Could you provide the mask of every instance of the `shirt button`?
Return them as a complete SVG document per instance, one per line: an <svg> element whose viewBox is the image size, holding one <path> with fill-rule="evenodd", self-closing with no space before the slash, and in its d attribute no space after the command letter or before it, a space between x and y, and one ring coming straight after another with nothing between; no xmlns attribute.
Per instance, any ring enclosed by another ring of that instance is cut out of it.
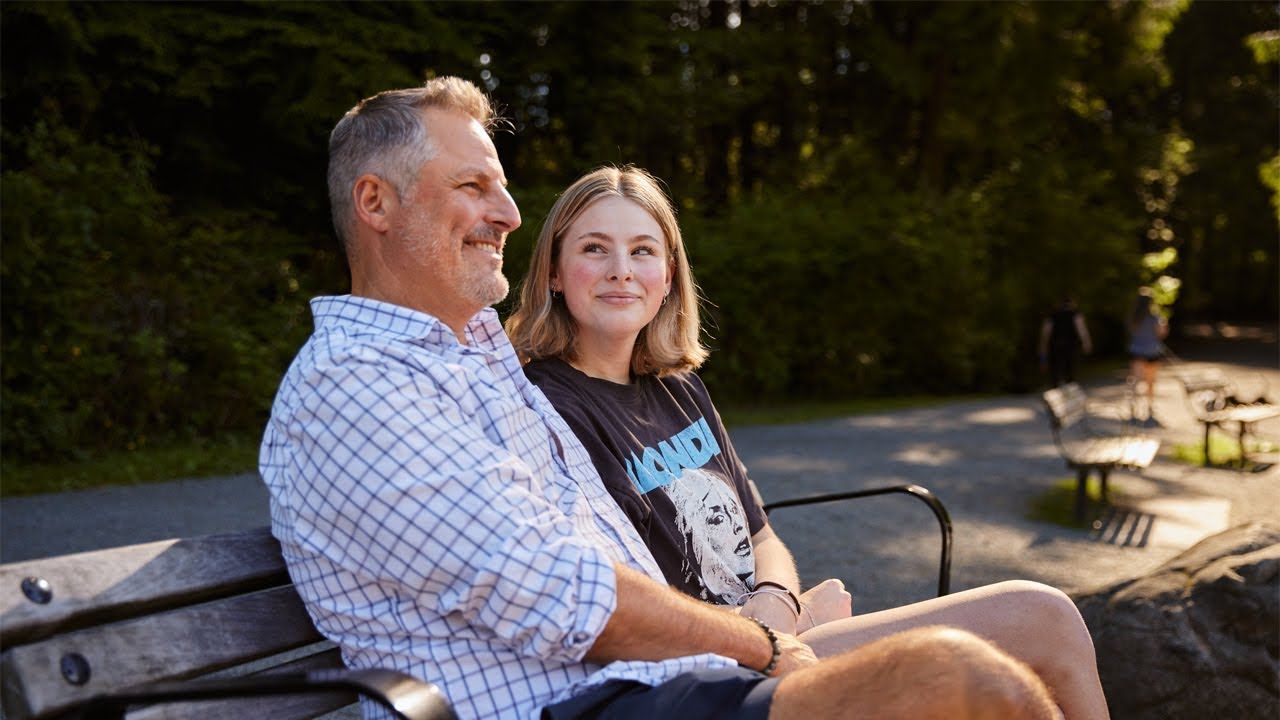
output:
<svg viewBox="0 0 1280 720"><path fill-rule="evenodd" d="M573 634L572 639L575 644L582 644L587 642L591 639L591 635L586 632L579 631Z"/></svg>

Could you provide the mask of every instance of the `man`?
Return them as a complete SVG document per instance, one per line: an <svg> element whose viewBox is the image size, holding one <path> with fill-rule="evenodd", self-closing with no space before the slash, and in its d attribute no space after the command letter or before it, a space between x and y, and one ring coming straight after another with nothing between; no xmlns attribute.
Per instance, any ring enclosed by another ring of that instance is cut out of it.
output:
<svg viewBox="0 0 1280 720"><path fill-rule="evenodd" d="M695 718L1052 717L1057 713L1036 674L981 639L958 630L927 628L893 636L822 662L799 640L671 590L630 523L609 497L575 436L525 377L491 307L509 291L501 270L503 245L521 220L486 128L492 117L487 98L467 81L440 77L421 88L383 93L360 103L339 122L331 137L329 183L334 223L351 263L352 294L313 300L316 329L282 381L263 443L260 470L271 492L273 525L294 581L318 628L339 645L349 666L395 668L440 685L463 718L691 717Z"/></svg>
<svg viewBox="0 0 1280 720"><path fill-rule="evenodd" d="M1075 381L1075 372L1078 354L1082 352L1087 355L1092 352L1092 341L1083 317L1070 296L1064 296L1060 303L1052 309L1042 322L1038 347L1041 370L1050 372L1052 387L1058 387Z"/></svg>

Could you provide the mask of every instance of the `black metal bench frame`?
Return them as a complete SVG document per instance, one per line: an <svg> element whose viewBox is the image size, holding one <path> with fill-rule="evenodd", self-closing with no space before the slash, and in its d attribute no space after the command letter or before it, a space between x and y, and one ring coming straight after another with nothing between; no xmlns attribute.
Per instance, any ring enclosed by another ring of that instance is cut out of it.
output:
<svg viewBox="0 0 1280 720"><path fill-rule="evenodd" d="M767 515L780 508L805 506L900 493L908 495L922 501L932 512L939 526L940 534L940 546L937 597L948 595L950 588L950 578L953 529L949 514L944 506L934 493L919 485L906 484L868 489L806 496L782 500L762 504Z"/></svg>

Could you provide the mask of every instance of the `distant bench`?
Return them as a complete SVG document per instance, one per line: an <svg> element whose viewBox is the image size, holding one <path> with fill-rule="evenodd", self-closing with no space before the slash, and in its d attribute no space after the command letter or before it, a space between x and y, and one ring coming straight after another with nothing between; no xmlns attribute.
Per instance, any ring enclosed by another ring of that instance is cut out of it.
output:
<svg viewBox="0 0 1280 720"><path fill-rule="evenodd" d="M128 707L158 702L130 713L130 718L274 718L281 720L313 718L349 705L361 694L408 720L445 720L456 716L438 688L390 670L346 670L336 648L321 639L289 580L278 544L266 527L251 531L143 544L0 566L0 676L3 680L3 710L8 720L60 717L121 718Z"/></svg>
<svg viewBox="0 0 1280 720"><path fill-rule="evenodd" d="M1237 439L1240 445L1240 463L1243 468L1247 462L1246 437L1253 433L1255 423L1280 416L1280 405L1271 403L1261 396L1253 401L1243 400L1232 383L1216 368L1207 368L1198 370L1178 372L1178 376L1193 414L1204 427L1204 466L1213 466L1210 448L1210 429L1216 426L1222 428L1223 424L1237 423Z"/></svg>
<svg viewBox="0 0 1280 720"><path fill-rule="evenodd" d="M1043 401L1048 413L1055 444L1068 467L1077 472L1077 487L1075 511L1077 520L1084 520L1087 503L1087 483L1089 475L1095 472L1099 475L1100 495L1105 503L1108 499L1108 476L1113 469L1143 469L1151 464L1159 448L1159 440L1144 436L1109 433L1095 429L1088 412L1088 399L1082 388L1076 382L1044 392Z"/></svg>

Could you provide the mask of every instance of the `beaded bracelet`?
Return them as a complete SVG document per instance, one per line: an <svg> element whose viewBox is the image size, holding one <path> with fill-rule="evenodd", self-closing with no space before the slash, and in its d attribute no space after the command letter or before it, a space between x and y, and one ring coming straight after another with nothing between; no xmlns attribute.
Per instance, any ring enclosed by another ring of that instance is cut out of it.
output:
<svg viewBox="0 0 1280 720"><path fill-rule="evenodd" d="M781 651L778 639L774 632L767 624L755 617L745 616L748 619L754 622L764 631L770 642L771 646L771 658L767 665L762 669L757 671L768 678L776 668L780 659ZM740 661L739 666L751 668Z"/></svg>
<svg viewBox="0 0 1280 720"><path fill-rule="evenodd" d="M796 615L799 616L801 609L801 603L795 594L787 587L777 582L766 580L755 582L755 588L767 587L771 587L779 589L787 595L794 607Z"/></svg>

